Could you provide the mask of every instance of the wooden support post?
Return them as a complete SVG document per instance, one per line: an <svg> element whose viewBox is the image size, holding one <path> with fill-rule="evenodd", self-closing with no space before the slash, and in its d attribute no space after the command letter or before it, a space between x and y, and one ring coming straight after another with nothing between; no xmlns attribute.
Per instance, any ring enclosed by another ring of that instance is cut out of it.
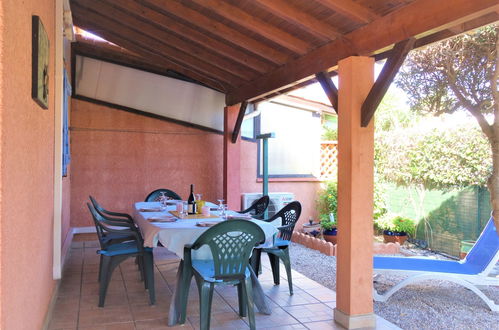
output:
<svg viewBox="0 0 499 330"><path fill-rule="evenodd" d="M386 62L374 85L363 103L361 113L362 111L361 121L363 127L367 127L377 108L403 63L409 52L413 47L416 40L415 38L410 38L396 44Z"/></svg>
<svg viewBox="0 0 499 330"><path fill-rule="evenodd" d="M342 110L338 118L339 133L338 142L338 228L337 265L337 301L334 313L335 321L349 329L375 326L375 316L373 312L373 299L372 295L373 283L373 195L374 135L374 126L372 122L365 128L360 126L361 112L361 107L373 84L374 76L374 59L369 57L349 57L339 62L339 106Z"/></svg>
<svg viewBox="0 0 499 330"><path fill-rule="evenodd" d="M248 103L245 101L241 103L236 121L234 127L232 134L232 140L231 138L232 143L236 143L237 140L239 136L241 126L244 119L245 112L248 104Z"/></svg>
<svg viewBox="0 0 499 330"><path fill-rule="evenodd" d="M338 115L338 90L332 81L331 78L330 74L327 72L320 72L316 74L317 81L318 80L322 87L332 106L335 110Z"/></svg>
<svg viewBox="0 0 499 330"><path fill-rule="evenodd" d="M240 108L239 104L232 106L224 107L224 119L223 164L223 193L224 199L229 208L233 210L239 210L241 207L240 171L240 136L238 135L234 144L232 141L232 130L235 126Z"/></svg>

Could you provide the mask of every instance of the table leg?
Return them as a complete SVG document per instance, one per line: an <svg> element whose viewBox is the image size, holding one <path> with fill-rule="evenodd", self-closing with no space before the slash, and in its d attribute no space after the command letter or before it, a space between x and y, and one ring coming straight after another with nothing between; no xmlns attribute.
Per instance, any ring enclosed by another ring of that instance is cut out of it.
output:
<svg viewBox="0 0 499 330"><path fill-rule="evenodd" d="M253 287L253 297L255 305L259 311L260 312L264 314L269 315L271 314L271 310L267 303L265 295L256 275L252 267L247 267L250 269L252 285Z"/></svg>

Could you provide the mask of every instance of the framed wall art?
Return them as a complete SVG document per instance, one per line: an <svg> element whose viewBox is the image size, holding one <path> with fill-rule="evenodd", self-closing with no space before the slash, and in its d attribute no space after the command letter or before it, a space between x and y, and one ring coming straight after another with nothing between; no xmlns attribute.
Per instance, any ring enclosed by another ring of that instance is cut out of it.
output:
<svg viewBox="0 0 499 330"><path fill-rule="evenodd" d="M49 91L48 87L49 79L49 40L45 29L39 16L32 15L32 97L42 108L47 109L48 107L48 99Z"/></svg>

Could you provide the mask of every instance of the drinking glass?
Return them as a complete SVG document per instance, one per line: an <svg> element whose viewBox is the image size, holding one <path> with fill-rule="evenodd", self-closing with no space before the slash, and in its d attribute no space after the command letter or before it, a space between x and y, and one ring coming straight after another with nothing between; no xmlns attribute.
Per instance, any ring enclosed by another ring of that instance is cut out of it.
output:
<svg viewBox="0 0 499 330"><path fill-rule="evenodd" d="M187 217L188 213L188 205L187 201L182 201L180 202L182 206L182 210L179 214L180 218L182 218Z"/></svg>
<svg viewBox="0 0 499 330"><path fill-rule="evenodd" d="M223 220L227 220L227 204L220 204L219 209L219 215Z"/></svg>
<svg viewBox="0 0 499 330"><path fill-rule="evenodd" d="M167 201L167 197L164 192L161 192L159 198L158 196L158 200L160 203L160 207L162 211L165 211L167 206L166 201Z"/></svg>

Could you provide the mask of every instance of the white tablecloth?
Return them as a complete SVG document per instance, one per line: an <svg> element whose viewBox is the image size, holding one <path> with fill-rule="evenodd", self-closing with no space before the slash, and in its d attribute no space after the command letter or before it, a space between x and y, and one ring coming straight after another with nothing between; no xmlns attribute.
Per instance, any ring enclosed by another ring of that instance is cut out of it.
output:
<svg viewBox="0 0 499 330"><path fill-rule="evenodd" d="M224 221L220 218L190 219L179 219L175 222L168 223L148 222L148 218L168 215L172 215L167 211L175 210L175 205L168 206L165 212L140 212L139 210L143 208L152 208L160 206L159 202L137 202L135 205L135 219L143 235L145 247L155 247L159 242L169 250L175 253L182 258L185 244L192 244L205 231L210 227L197 227L196 222L209 221ZM273 245L274 236L278 231L274 224L254 219L249 220L259 225L265 233L266 241L261 247L268 247ZM193 251L193 258L198 259L202 259L211 258L211 253L206 245L197 251ZM237 215L237 212L229 211L229 215ZM212 211L213 215L219 214Z"/></svg>

